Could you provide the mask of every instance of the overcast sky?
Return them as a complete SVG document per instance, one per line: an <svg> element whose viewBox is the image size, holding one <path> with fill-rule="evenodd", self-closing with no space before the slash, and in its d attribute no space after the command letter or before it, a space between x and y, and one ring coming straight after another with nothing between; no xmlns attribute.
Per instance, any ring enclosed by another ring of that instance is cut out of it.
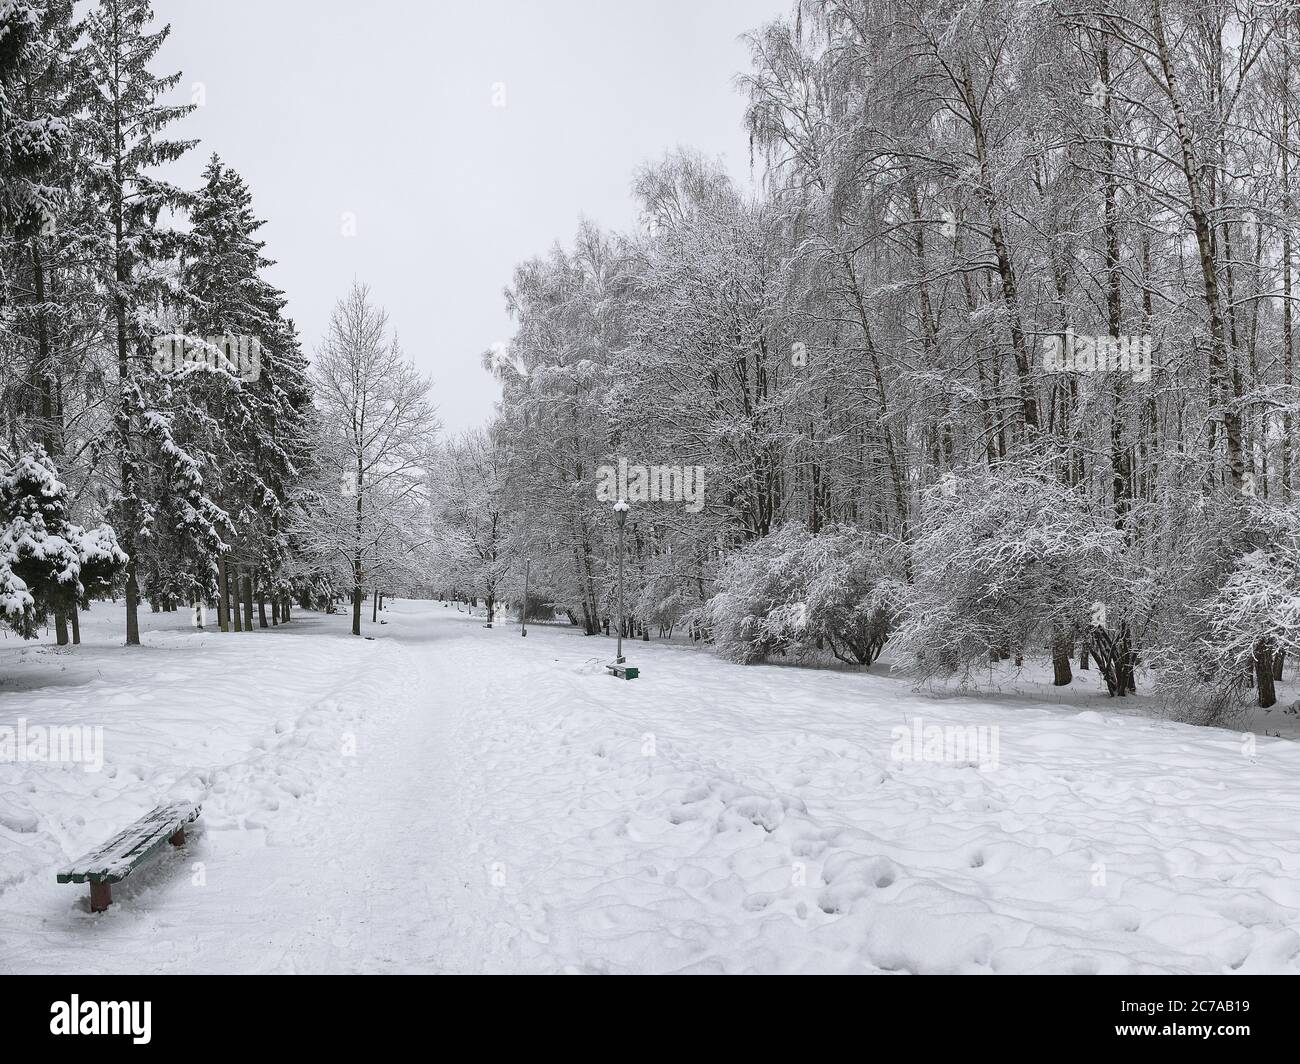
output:
<svg viewBox="0 0 1300 1064"><path fill-rule="evenodd" d="M408 354L433 380L442 420L450 431L482 423L489 417L498 389L479 363L480 352L511 333L501 293L518 261L545 252L556 238L569 242L583 214L606 228L629 229L636 221L629 185L636 166L680 144L723 158L737 179L750 183L749 154L733 77L749 65L740 35L787 11L790 0L466 0L154 0L158 17L173 28L155 69L183 71L181 97L201 93L203 105L176 127L178 135L202 139L174 176L191 186L213 150L249 181L274 267L269 278L286 292L306 348L315 349L333 303L355 277L367 282L387 310ZM355 237L342 236L345 212L355 216Z"/></svg>

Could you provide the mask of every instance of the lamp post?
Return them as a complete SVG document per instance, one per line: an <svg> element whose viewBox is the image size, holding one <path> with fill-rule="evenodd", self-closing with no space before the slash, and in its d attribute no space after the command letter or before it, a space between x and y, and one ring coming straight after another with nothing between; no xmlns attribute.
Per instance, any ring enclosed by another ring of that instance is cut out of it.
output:
<svg viewBox="0 0 1300 1064"><path fill-rule="evenodd" d="M523 602L521 606L521 636L525 638L527 634L526 623L526 618L528 595L528 591L530 568L530 559L526 559L526 564L524 581Z"/></svg>
<svg viewBox="0 0 1300 1064"><path fill-rule="evenodd" d="M526 618L528 599L528 591L531 557L526 555L526 564L524 581L523 600L521 607L521 637L527 637ZM523 494L523 522L526 538L528 527L528 493L526 488ZM525 408L522 419L524 435L527 436L531 427L531 411ZM525 549L527 552L527 541L525 537ZM527 381L526 371L523 378Z"/></svg>
<svg viewBox="0 0 1300 1064"><path fill-rule="evenodd" d="M616 525L618 529L618 604L617 627L617 645L616 664L623 664L625 660L622 653L623 595L624 574L623 561L623 552L624 534L629 504L621 498L613 507Z"/></svg>

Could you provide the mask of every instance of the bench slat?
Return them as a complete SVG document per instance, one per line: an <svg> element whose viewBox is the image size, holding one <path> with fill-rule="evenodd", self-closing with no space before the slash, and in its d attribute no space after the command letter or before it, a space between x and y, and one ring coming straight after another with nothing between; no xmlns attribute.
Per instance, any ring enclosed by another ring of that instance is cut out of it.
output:
<svg viewBox="0 0 1300 1064"><path fill-rule="evenodd" d="M113 883L121 881L187 824L197 819L202 809L195 803L177 802L155 808L94 851L82 857L56 875L58 883Z"/></svg>

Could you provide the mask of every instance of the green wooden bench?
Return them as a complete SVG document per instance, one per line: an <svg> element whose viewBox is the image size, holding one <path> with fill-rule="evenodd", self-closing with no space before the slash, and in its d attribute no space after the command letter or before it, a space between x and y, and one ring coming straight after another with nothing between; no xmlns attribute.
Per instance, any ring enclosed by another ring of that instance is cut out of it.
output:
<svg viewBox="0 0 1300 1064"><path fill-rule="evenodd" d="M639 675L639 670L635 667L616 663L605 666L614 676L628 680L636 679Z"/></svg>
<svg viewBox="0 0 1300 1064"><path fill-rule="evenodd" d="M112 903L111 885L124 879L158 852L166 842L178 847L185 843L185 827L200 816L201 806L186 802L177 802L157 807L94 851L84 856L57 874L56 879L59 883L90 883L90 907L92 912L104 911Z"/></svg>

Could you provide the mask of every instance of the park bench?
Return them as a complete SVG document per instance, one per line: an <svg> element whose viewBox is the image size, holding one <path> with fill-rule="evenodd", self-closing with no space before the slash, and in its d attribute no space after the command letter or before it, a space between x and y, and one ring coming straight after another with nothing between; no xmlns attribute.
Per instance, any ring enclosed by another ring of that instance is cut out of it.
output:
<svg viewBox="0 0 1300 1064"><path fill-rule="evenodd" d="M111 885L124 879L153 856L168 842L177 847L184 845L186 825L197 819L201 811L200 805L186 802L177 802L157 807L94 851L84 856L57 874L57 882L90 883L90 907L92 912L104 911L112 903Z"/></svg>
<svg viewBox="0 0 1300 1064"><path fill-rule="evenodd" d="M605 666L613 675L627 680L636 679L639 675L639 671L636 667L616 663Z"/></svg>

